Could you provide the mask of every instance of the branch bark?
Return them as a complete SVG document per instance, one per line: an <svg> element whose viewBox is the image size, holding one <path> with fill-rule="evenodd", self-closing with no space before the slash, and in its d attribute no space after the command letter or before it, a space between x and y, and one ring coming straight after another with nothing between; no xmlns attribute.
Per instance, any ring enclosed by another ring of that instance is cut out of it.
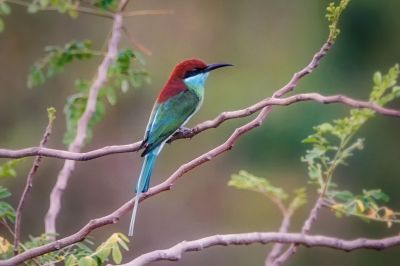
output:
<svg viewBox="0 0 400 266"><path fill-rule="evenodd" d="M153 251L142 255L130 262L119 266L139 266L148 264L152 262L165 260L170 261L176 261L180 260L185 252L200 251L215 246L243 245L276 243L287 244L294 243L308 247L325 247L348 252L360 249L364 249L381 250L400 245L400 236L389 237L380 239L370 239L360 238L352 240L346 240L337 238L318 235L305 235L297 233L268 233L255 232L251 233L217 235L211 236L191 241L184 241L168 249Z"/></svg>
<svg viewBox="0 0 400 266"><path fill-rule="evenodd" d="M108 50L103 60L98 69L97 77L92 84L89 90L89 94L86 108L77 125L77 130L75 138L69 147L69 152L79 152L84 144L87 134L87 127L96 109L97 98L100 88L106 83L109 66L116 59L118 52L118 45L119 45L122 33L123 21L123 16L121 12L126 5L128 1L126 0L121 2L120 12L116 13L114 17L113 27L111 37L108 44ZM70 177L75 167L75 161L66 160L63 167L58 175L56 183L50 195L50 205L45 218L45 229L46 233L56 233L56 222L61 206L61 199Z"/></svg>
<svg viewBox="0 0 400 266"><path fill-rule="evenodd" d="M301 232L301 234L306 235L311 231L311 228L315 221L316 221L319 211L323 205L324 198L320 196L317 200L309 215L303 225ZM297 252L297 249L299 245L298 243L292 243L287 250L278 256L277 255L276 259L271 261L268 265L273 266L279 266L281 265Z"/></svg>
<svg viewBox="0 0 400 266"><path fill-rule="evenodd" d="M32 188L33 182L33 178L38 169L42 159L42 156L36 156L36 157L26 179L26 183L17 208L16 211L15 223L14 236L14 253L17 254L19 246L20 238L22 211L25 205L28 196ZM49 114L49 121L39 145L40 148L44 147L47 143L52 131L52 127L54 119L54 114L48 110Z"/></svg>
<svg viewBox="0 0 400 266"><path fill-rule="evenodd" d="M328 104L338 103L355 108L368 108L382 115L394 117L400 117L400 110L385 108L370 102L357 100L341 95L326 96L316 93L304 93L285 98L267 98L253 105L243 109L232 111L224 112L220 114L212 120L205 121L197 125L188 131L177 133L170 141L174 141L178 139L191 138L204 131L209 129L216 128L226 121L239 118L250 116L264 108L270 106L276 106L289 105L305 101L313 101ZM20 158L34 156L40 156L79 161L83 161L92 160L97 158L114 154L134 152L140 150L141 140L131 144L106 146L102 148L86 152L77 152L53 149L42 147L32 147L18 150L0 149L0 158Z"/></svg>

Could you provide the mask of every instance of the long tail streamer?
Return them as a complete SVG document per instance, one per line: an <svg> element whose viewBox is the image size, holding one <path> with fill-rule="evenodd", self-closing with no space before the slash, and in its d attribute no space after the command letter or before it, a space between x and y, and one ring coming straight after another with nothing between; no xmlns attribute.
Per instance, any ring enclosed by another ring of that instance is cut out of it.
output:
<svg viewBox="0 0 400 266"><path fill-rule="evenodd" d="M154 168L155 162L160 151L162 147L162 144L161 146L157 148L145 155L145 157L141 172L136 186L136 193L135 202L131 218L131 220L129 229L128 236L133 236L134 227L137 213L138 209L139 199L140 201L141 194L148 191L150 183L150 179Z"/></svg>

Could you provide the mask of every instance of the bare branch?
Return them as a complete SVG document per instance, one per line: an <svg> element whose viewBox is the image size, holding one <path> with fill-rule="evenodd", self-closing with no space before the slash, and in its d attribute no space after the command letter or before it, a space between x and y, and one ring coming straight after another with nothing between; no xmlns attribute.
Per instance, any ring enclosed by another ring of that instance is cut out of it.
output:
<svg viewBox="0 0 400 266"><path fill-rule="evenodd" d="M153 251L142 255L130 262L125 264L119 264L122 266L139 266L148 264L152 262L165 260L172 261L176 261L180 260L185 252L200 251L215 246L243 245L276 243L287 244L294 243L308 247L325 247L348 252L360 249L364 249L381 250L400 245L400 236L389 237L380 239L370 239L360 238L352 240L346 240L338 238L318 235L305 235L297 233L268 233L254 232L252 233L217 235L211 236L191 241L184 241L168 249Z"/></svg>
<svg viewBox="0 0 400 266"><path fill-rule="evenodd" d="M319 196L315 204L306 220L303 225L301 232L301 234L306 235L309 233L314 222L316 221L318 214L319 211L323 205L324 199L322 196ZM268 265L271 266L279 266L281 265L297 252L297 249L299 244L297 243L292 243L288 249L277 257L276 259L271 261Z"/></svg>
<svg viewBox="0 0 400 266"><path fill-rule="evenodd" d="M123 30L126 36L130 42L132 46L136 48L140 51L144 53L145 55L150 56L152 55L152 53L150 49L149 49L137 40L136 39L130 32L126 27L123 27Z"/></svg>
<svg viewBox="0 0 400 266"><path fill-rule="evenodd" d="M158 10L143 10L127 11L122 14L126 17L137 16L160 15L171 15L175 12L173 10L167 9L162 9Z"/></svg>
<svg viewBox="0 0 400 266"><path fill-rule="evenodd" d="M275 243L272 248L266 259L265 264L267 266L272 264L275 259L279 256L284 246L284 244L280 243ZM294 209L289 209L285 212L283 212L283 217L280 228L279 229L279 233L286 233L289 231L291 219Z"/></svg>
<svg viewBox="0 0 400 266"><path fill-rule="evenodd" d="M284 244L280 243L275 243L272 248L267 257L265 261L265 264L266 266L271 265L272 262L278 257L282 250L284 246ZM290 221L292 217L293 212L289 212L284 214L281 225L278 232L281 233L287 233L289 230L290 225Z"/></svg>
<svg viewBox="0 0 400 266"><path fill-rule="evenodd" d="M36 157L26 179L26 184L20 199L16 212L15 224L14 235L14 253L17 254L20 240L21 223L22 215L22 209L24 208L26 200L32 188L33 182L33 177L37 171L39 167L40 163L42 159L42 156L36 156ZM49 122L46 128L43 136L39 145L39 147L44 147L47 143L49 138L52 131L52 127L55 117L54 115L55 109L52 110L48 109Z"/></svg>
<svg viewBox="0 0 400 266"><path fill-rule="evenodd" d="M184 132L180 132L173 137L171 141L186 138L191 138L204 131L212 128L216 128L227 120L235 119L249 116L268 106L279 105L289 105L304 101L314 101L326 104L338 103L357 108L367 108L373 110L378 113L387 116L400 117L400 111L382 107L370 102L356 100L342 95L325 96L317 93L304 93L285 98L276 99L270 98L265 99L253 105L243 109L234 111L224 112L219 115L215 118L201 123L189 130ZM41 156L80 161L86 161L109 155L122 153L135 152L140 150L141 140L132 144L107 146L102 148L83 153L38 147L32 147L18 150L0 149L0 158L18 158L34 156Z"/></svg>
<svg viewBox="0 0 400 266"><path fill-rule="evenodd" d="M77 126L77 130L75 138L69 146L69 152L79 152L84 144L87 134L87 127L96 109L97 98L100 88L106 83L107 79L108 68L117 56L119 43L121 38L123 22L123 17L121 13L117 13L114 17L114 22L111 37L108 44L108 50L103 60L98 69L97 77L92 84L89 90L89 94L85 111L79 121ZM50 195L50 205L45 220L45 227L46 233L56 233L56 220L61 207L61 198L66 187L70 176L75 167L75 161L66 160L59 174L55 185ZM127 1L121 1L121 9L125 7Z"/></svg>

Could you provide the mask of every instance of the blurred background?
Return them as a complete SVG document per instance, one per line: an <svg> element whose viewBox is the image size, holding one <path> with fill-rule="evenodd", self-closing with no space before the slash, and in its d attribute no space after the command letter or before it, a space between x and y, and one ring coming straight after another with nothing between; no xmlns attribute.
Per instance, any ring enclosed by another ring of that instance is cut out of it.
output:
<svg viewBox="0 0 400 266"><path fill-rule="evenodd" d="M107 106L106 118L95 127L94 139L84 150L137 141L142 137L155 97L175 64L185 58L197 57L209 62L230 62L236 66L210 74L203 109L189 122L188 127L212 118L223 111L241 109L269 96L288 81L294 72L303 67L327 38L327 22L324 16L328 1L313 0L293 1L255 0L251 1L229 0L199 0L185 1L137 0L130 3L128 10L153 9L173 9L175 14L163 16L141 16L126 18L125 24L136 38L153 52L153 56L144 56L153 83L119 96L116 107ZM227 183L232 174L244 169L258 176L266 177L275 185L289 190L306 185L310 200L293 218L291 231L298 231L312 206L316 195L315 187L307 185L307 168L299 159L308 147L300 141L312 132L312 126L345 116L350 108L340 105L323 105L308 102L286 107L276 107L263 126L242 137L233 150L190 172L175 184L172 191L163 193L144 202L141 206L130 251L124 254L125 261L147 251L170 247L178 242L216 234L258 231L278 231L281 219L278 208L261 195L228 187ZM73 19L55 12L45 12L29 15L24 8L13 6L12 15L4 18L7 27L0 37L0 126L0 147L14 149L38 145L47 122L46 107L53 106L59 111L48 147L66 149L62 143L65 121L62 111L67 96L74 93L74 80L78 78L92 79L101 59L74 63L44 85L33 89L26 89L26 77L31 64L42 55L45 45L62 45L72 40L92 39L96 48L101 48L109 32L111 20L85 15ZM384 72L400 60L400 36L399 1L352 0L339 25L342 31L336 44L317 70L302 81L296 92L342 93L360 99L367 99L372 85L372 73L377 70ZM77 231L91 218L107 215L132 197L132 190L143 162L138 153L109 156L78 164L63 198L63 208L58 220L59 233L63 236ZM400 210L400 133L399 119L377 116L360 130L360 136L366 138L366 147L349 161L349 166L340 168L334 179L341 187L359 193L364 189L382 188L392 198L388 206ZM226 122L217 129L209 130L189 140L180 140L166 146L158 162L152 181L153 185L163 181L182 164L220 144L239 126L249 121L253 117ZM382 251L360 251L345 253L323 248L302 248L286 265L395 265L400 258L399 248ZM22 232L24 237L41 234L44 230L43 219L49 205L49 195L64 161L46 158L35 177L33 190L25 211ZM253 245L245 247L214 247L198 253L186 254L181 261L174 263L161 262L156 265L262 265L270 246ZM385 224L367 223L352 217L337 219L329 210L323 210L311 233L347 238L364 237L375 238L398 234L400 226L394 225L389 230ZM4 182L13 194L11 202L16 206L33 158L29 158L18 168L18 177ZM127 214L118 224L97 230L91 235L98 244L115 231L127 232L129 219ZM129 47L130 43L125 39L120 48Z"/></svg>

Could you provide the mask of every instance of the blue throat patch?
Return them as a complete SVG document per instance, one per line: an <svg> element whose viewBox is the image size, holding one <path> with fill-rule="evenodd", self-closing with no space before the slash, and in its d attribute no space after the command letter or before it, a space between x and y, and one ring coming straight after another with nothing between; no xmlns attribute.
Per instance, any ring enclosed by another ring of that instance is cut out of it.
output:
<svg viewBox="0 0 400 266"><path fill-rule="evenodd" d="M206 80L207 80L208 76L209 73L201 73L194 76L189 77L185 79L184 78L184 82L189 88L194 89L204 88Z"/></svg>

